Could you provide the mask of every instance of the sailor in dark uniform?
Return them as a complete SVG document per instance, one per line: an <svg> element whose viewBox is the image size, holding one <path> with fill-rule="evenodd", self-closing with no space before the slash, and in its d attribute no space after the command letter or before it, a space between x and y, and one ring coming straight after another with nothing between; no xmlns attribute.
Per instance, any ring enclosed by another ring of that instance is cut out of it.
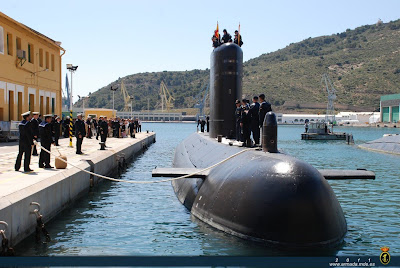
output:
<svg viewBox="0 0 400 268"><path fill-rule="evenodd" d="M251 120L249 112L250 108L250 106L247 100L243 98L242 103L241 123L242 137L242 142L244 142L243 146L250 147L251 145L250 134L251 136L250 120Z"/></svg>
<svg viewBox="0 0 400 268"><path fill-rule="evenodd" d="M113 137L119 138L119 135L120 125L119 121L116 117L113 122Z"/></svg>
<svg viewBox="0 0 400 268"><path fill-rule="evenodd" d="M100 131L101 142L105 143L108 135L108 127L107 118L106 116L102 117L104 118L99 125L99 133Z"/></svg>
<svg viewBox="0 0 400 268"><path fill-rule="evenodd" d="M262 128L262 127L264 120L265 116L268 112L272 111L271 104L265 100L265 96L264 94L260 94L259 97L260 106L259 119L260 128Z"/></svg>
<svg viewBox="0 0 400 268"><path fill-rule="evenodd" d="M86 133L85 124L83 120L82 119L82 114L78 114L77 119L75 123L75 136L77 140L76 143L76 154L83 154L81 150L83 139L85 137Z"/></svg>
<svg viewBox="0 0 400 268"><path fill-rule="evenodd" d="M236 125L236 139L237 141L241 141L241 125L240 127L241 122L241 118L242 108L239 100L237 100L235 101L236 107L235 113Z"/></svg>
<svg viewBox="0 0 400 268"><path fill-rule="evenodd" d="M64 137L67 138L69 137L70 121L71 120L69 116L66 116L66 119L64 121Z"/></svg>
<svg viewBox="0 0 400 268"><path fill-rule="evenodd" d="M61 118L57 116L55 119L53 127L54 134L55 146L59 146L58 140L59 142L59 138L61 135L61 127L62 129L61 122Z"/></svg>
<svg viewBox="0 0 400 268"><path fill-rule="evenodd" d="M205 129L206 122L203 118L200 122L200 128L202 133L204 133Z"/></svg>
<svg viewBox="0 0 400 268"><path fill-rule="evenodd" d="M134 138L135 136L136 127L135 125L135 121L132 117L129 123L129 130L131 138Z"/></svg>
<svg viewBox="0 0 400 268"><path fill-rule="evenodd" d="M24 118L23 119L19 124L19 152L16 161L15 165L15 169L17 172L20 168L22 159L22 155L24 154L24 171L27 172L34 171L29 168L30 163L32 146L33 146L33 137L32 130L30 124L31 117L30 112L30 111L27 112L20 115Z"/></svg>
<svg viewBox="0 0 400 268"><path fill-rule="evenodd" d="M101 115L99 118L99 119L95 127L96 127L96 139L98 140L99 135L100 137L101 122L102 122L104 117Z"/></svg>
<svg viewBox="0 0 400 268"><path fill-rule="evenodd" d="M30 122L31 122L31 126L33 135L33 139L37 141L39 140L39 125L40 123L38 119L39 119L39 112L34 112L32 113L33 117ZM34 145L33 148L32 155L34 156L38 156L36 145Z"/></svg>
<svg viewBox="0 0 400 268"><path fill-rule="evenodd" d="M219 38L218 38L214 35L213 34L211 41L212 39L213 47L216 48L219 46L220 46L221 42L220 42Z"/></svg>
<svg viewBox="0 0 400 268"><path fill-rule="evenodd" d="M239 33L237 29L235 32L234 39L234 43L240 46L240 48L243 44L242 39L242 37Z"/></svg>
<svg viewBox="0 0 400 268"><path fill-rule="evenodd" d="M250 106L249 114L250 116L250 126L252 134L255 144L259 144L260 140L260 136L259 119L259 115L260 105L258 102L258 97L256 96L253 97L253 102Z"/></svg>
<svg viewBox="0 0 400 268"><path fill-rule="evenodd" d="M224 29L223 32L224 33L222 39L222 43L227 43L232 42L232 36L228 33L226 29Z"/></svg>
<svg viewBox="0 0 400 268"><path fill-rule="evenodd" d="M41 142L41 146L45 148L45 149L49 151L51 150L51 146L52 142L54 145L54 142L51 123L52 121L52 116L54 115L48 114L44 116L45 120L41 122L39 126L40 130ZM42 148L41 150L39 160L39 167L42 168L53 168L50 164L50 154L44 150Z"/></svg>

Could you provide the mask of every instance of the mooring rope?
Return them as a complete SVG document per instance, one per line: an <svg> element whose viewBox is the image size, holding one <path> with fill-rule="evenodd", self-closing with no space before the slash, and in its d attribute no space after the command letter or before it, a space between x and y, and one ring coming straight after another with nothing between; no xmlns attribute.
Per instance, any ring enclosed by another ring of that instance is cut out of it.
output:
<svg viewBox="0 0 400 268"><path fill-rule="evenodd" d="M217 163L213 165L195 172L193 173L174 178L167 179L155 181L133 181L117 179L106 176L99 174L86 170L63 159L59 156L56 155L42 146L40 146L41 149L48 153L52 155L61 161L74 167L82 171L97 177L112 181L118 182L122 182L136 184L149 184L167 182L183 179L193 176L211 169L222 164L227 161L243 153L251 150L255 150L255 148L250 148L242 150ZM35 145L37 145L37 141L34 141Z"/></svg>

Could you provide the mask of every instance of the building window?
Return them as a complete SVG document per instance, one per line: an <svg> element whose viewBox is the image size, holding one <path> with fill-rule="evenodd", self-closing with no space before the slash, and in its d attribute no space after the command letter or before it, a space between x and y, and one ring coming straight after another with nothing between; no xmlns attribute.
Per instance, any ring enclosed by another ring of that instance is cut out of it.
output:
<svg viewBox="0 0 400 268"><path fill-rule="evenodd" d="M33 94L29 94L29 110L33 112L35 112L34 101L35 103L35 95Z"/></svg>
<svg viewBox="0 0 400 268"><path fill-rule="evenodd" d="M3 27L0 26L0 54L4 54L4 34Z"/></svg>
<svg viewBox="0 0 400 268"><path fill-rule="evenodd" d="M21 50L21 38L17 37L16 40L16 47L17 51L20 50Z"/></svg>
<svg viewBox="0 0 400 268"><path fill-rule="evenodd" d="M33 63L34 63L34 47L33 45L28 43L28 62Z"/></svg>
<svg viewBox="0 0 400 268"><path fill-rule="evenodd" d="M7 51L8 55L11 55L12 57L13 53L13 41L12 34L8 33L7 34Z"/></svg>
<svg viewBox="0 0 400 268"><path fill-rule="evenodd" d="M48 69L49 69L49 52L46 52L45 57L45 61L46 65L45 68Z"/></svg>
<svg viewBox="0 0 400 268"><path fill-rule="evenodd" d="M51 71L54 71L54 64L55 66L54 62L55 58L54 59L54 54L51 54Z"/></svg>
<svg viewBox="0 0 400 268"><path fill-rule="evenodd" d="M40 48L39 51L39 66L42 67L43 67L43 49Z"/></svg>
<svg viewBox="0 0 400 268"><path fill-rule="evenodd" d="M51 104L52 108L52 114L56 113L55 112L55 98L52 98Z"/></svg>
<svg viewBox="0 0 400 268"><path fill-rule="evenodd" d="M49 114L50 112L50 108L49 110L50 106L49 108L50 104L50 98L48 97L46 97L46 114Z"/></svg>

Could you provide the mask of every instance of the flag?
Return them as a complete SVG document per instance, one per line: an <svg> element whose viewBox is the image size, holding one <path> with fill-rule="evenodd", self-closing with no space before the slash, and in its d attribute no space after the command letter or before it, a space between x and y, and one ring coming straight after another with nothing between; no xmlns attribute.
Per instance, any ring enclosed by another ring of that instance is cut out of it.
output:
<svg viewBox="0 0 400 268"><path fill-rule="evenodd" d="M217 20L217 25L216 29L214 33L215 37L219 39L220 35L219 37L219 29L218 22Z"/></svg>
<svg viewBox="0 0 400 268"><path fill-rule="evenodd" d="M240 36L241 38L240 31L240 23L239 21L238 32L238 44L240 47Z"/></svg>

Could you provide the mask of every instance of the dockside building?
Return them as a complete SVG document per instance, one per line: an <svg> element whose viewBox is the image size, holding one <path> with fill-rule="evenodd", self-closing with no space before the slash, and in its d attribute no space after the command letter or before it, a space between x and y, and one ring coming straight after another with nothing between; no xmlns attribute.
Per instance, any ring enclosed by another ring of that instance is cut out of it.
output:
<svg viewBox="0 0 400 268"><path fill-rule="evenodd" d="M65 50L61 47L61 43L53 40L48 37L17 21L0 12L0 121L6 121L21 120L21 114L27 110L39 112L42 114L61 114L61 60Z"/></svg>

